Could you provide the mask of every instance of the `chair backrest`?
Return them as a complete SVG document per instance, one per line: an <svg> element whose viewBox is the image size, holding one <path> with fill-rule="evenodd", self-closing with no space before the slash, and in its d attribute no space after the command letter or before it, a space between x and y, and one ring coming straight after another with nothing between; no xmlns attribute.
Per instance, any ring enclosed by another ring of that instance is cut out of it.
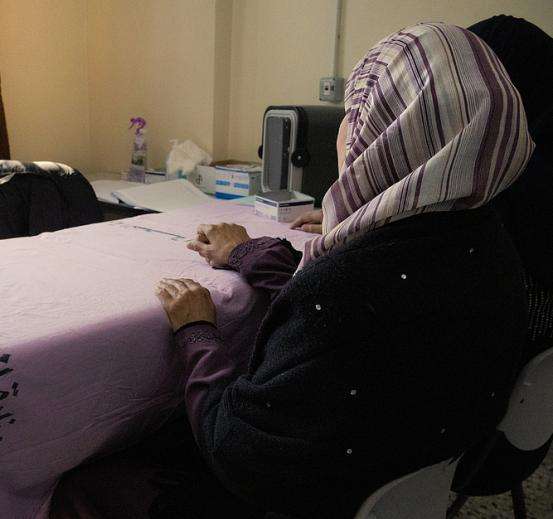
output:
<svg viewBox="0 0 553 519"><path fill-rule="evenodd" d="M512 394L506 416L497 428L504 433L507 440L518 449L528 451L537 449L545 444L553 434L553 348L551 348L536 357L528 363L519 376Z"/></svg>
<svg viewBox="0 0 553 519"><path fill-rule="evenodd" d="M446 460L446 461L427 467L386 484L370 496L363 504L357 513L354 519L445 519L449 501L449 493L458 461Z"/></svg>

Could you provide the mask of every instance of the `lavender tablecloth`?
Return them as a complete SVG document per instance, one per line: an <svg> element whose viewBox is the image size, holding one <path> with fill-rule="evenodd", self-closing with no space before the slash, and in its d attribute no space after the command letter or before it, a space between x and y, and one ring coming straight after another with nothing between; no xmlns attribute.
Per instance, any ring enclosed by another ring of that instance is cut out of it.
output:
<svg viewBox="0 0 553 519"><path fill-rule="evenodd" d="M193 237L199 223L235 222L245 225L252 237L265 235L286 237L299 249L311 236L254 215L251 208L224 202L214 202L199 207L64 230L35 237L0 241L0 518L34 519L46 517L50 496L60 475L89 457L132 443L158 427L182 399L183 382L175 356L171 328L154 292L155 283L162 277L187 277L195 279L209 288L218 309L218 323L230 347L249 347L268 301L243 282L235 272L212 269L197 255L186 249L185 240Z"/></svg>

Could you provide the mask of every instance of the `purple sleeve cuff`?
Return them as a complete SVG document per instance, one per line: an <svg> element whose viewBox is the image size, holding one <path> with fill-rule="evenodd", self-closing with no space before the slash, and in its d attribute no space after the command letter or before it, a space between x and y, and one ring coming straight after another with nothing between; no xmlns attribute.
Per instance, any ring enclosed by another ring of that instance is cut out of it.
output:
<svg viewBox="0 0 553 519"><path fill-rule="evenodd" d="M273 298L292 277L301 259L301 253L293 248L291 244L286 240L268 237L261 237L244 242L233 249L229 257L229 267L239 272L252 287L267 290Z"/></svg>
<svg viewBox="0 0 553 519"><path fill-rule="evenodd" d="M219 337L219 334L216 325L208 321L195 321L184 325L174 332L179 341L183 341L183 343L192 342L197 342L198 340L202 340L201 337Z"/></svg>
<svg viewBox="0 0 553 519"><path fill-rule="evenodd" d="M228 263L231 268L237 271L241 270L242 266L248 255L254 253L257 255L264 250L273 246L278 246L282 240L270 237L262 237L260 238L250 239L250 240L240 244L233 249L230 253Z"/></svg>
<svg viewBox="0 0 553 519"><path fill-rule="evenodd" d="M197 322L180 328L175 334L175 339L178 350L178 354L184 366L185 388L185 403L190 423L194 434L197 439L200 422L202 405L207 395L209 390L217 386L222 390L240 375L239 367L248 364L240 359L232 359L228 357L221 335L215 325L205 322Z"/></svg>

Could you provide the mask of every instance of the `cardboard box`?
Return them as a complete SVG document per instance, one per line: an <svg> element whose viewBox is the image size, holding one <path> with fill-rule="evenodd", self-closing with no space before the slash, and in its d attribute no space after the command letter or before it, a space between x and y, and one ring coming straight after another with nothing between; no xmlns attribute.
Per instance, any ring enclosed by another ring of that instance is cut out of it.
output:
<svg viewBox="0 0 553 519"><path fill-rule="evenodd" d="M308 195L295 191L274 191L258 194L255 199L254 211L256 215L267 217L275 221L287 223L291 222L305 212L313 210L314 206L314 198Z"/></svg>
<svg viewBox="0 0 553 519"><path fill-rule="evenodd" d="M218 176L216 182L215 197L222 199L232 199L250 196L257 194L261 189L261 169L257 166L240 168L240 164L235 168L228 166L217 166Z"/></svg>

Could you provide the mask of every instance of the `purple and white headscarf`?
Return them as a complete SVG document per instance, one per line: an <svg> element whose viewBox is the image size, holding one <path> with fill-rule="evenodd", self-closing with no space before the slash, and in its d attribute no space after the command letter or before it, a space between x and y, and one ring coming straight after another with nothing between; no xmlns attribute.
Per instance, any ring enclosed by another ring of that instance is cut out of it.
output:
<svg viewBox="0 0 553 519"><path fill-rule="evenodd" d="M323 199L323 235L306 244L303 264L368 231L399 219L426 212L463 210L482 206L505 189L521 174L534 147L527 129L527 121L519 94L493 51L473 33L455 26L439 23L424 23L405 29L382 40L356 65L347 82L345 103L347 123L346 156L340 177L330 188Z"/></svg>

